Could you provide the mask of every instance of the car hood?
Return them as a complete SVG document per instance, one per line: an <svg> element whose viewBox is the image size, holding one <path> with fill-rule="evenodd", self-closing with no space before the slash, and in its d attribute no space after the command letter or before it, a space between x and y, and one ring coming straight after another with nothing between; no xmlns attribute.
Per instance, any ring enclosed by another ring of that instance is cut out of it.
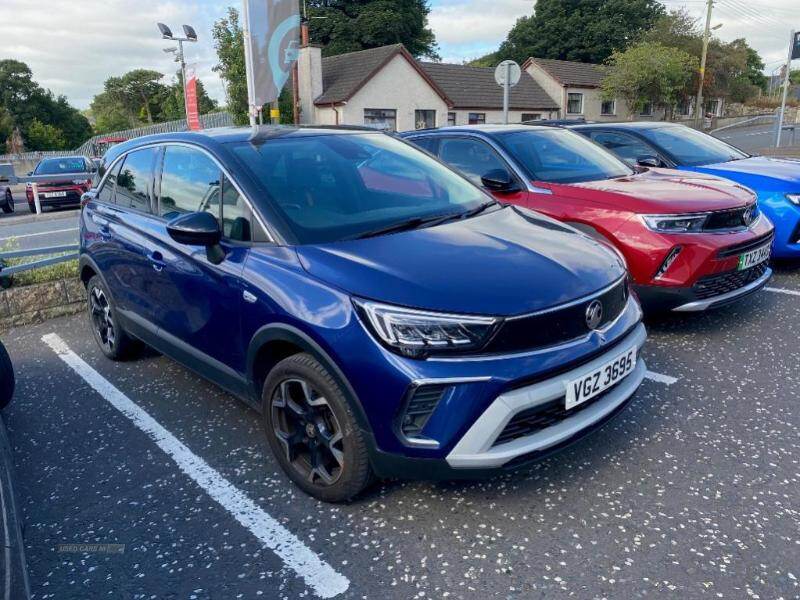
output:
<svg viewBox="0 0 800 600"><path fill-rule="evenodd" d="M748 177L768 178L792 185L790 191L800 190L800 158L790 158L753 156L749 158L691 168L700 172L712 174L737 180L747 185Z"/></svg>
<svg viewBox="0 0 800 600"><path fill-rule="evenodd" d="M535 184L551 189L555 194L577 199L604 203L642 214L666 214L730 209L744 206L755 201L756 197L751 191L737 183L708 174L665 169L649 169L626 177L573 184Z"/></svg>
<svg viewBox="0 0 800 600"><path fill-rule="evenodd" d="M372 238L321 245L296 247L302 266L313 276L357 296L397 305L447 312L505 316L529 313L571 301L595 292L611 284L624 274L624 266L613 252L575 230L534 212L515 207L508 207L476 217L442 225Z"/></svg>

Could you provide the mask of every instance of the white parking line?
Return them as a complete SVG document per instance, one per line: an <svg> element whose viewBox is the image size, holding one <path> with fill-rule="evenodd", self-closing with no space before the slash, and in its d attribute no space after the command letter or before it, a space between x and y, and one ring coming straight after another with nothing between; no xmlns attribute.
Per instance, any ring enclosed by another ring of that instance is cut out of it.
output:
<svg viewBox="0 0 800 600"><path fill-rule="evenodd" d="M769 292L782 294L796 296L800 296L800 291L791 290L787 289L770 287L765 287L764 290Z"/></svg>
<svg viewBox="0 0 800 600"><path fill-rule="evenodd" d="M647 379L670 386L678 382L678 378L654 372L647 370L645 376Z"/></svg>
<svg viewBox="0 0 800 600"><path fill-rule="evenodd" d="M52 230L50 231L42 232L13 236L2 238L0 238L0 242L7 241L13 239L20 239L38 236L69 232L78 231L78 228L69 228L67 229Z"/></svg>
<svg viewBox="0 0 800 600"><path fill-rule="evenodd" d="M287 567L296 572L314 592L320 598L331 598L343 593L348 589L350 582L317 555L300 540L203 460L197 456L146 412L121 392L71 350L59 336L51 333L42 337L43 341L75 372L106 400L153 440L177 465L184 473L202 488L240 523L267 547L274 551Z"/></svg>

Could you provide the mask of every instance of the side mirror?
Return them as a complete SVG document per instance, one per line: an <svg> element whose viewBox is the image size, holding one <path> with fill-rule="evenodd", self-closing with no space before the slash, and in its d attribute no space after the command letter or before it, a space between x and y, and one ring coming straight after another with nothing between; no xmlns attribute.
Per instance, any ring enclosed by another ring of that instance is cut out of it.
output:
<svg viewBox="0 0 800 600"><path fill-rule="evenodd" d="M637 158L636 163L638 166L656 168L660 167L662 165L661 161L657 156L651 155L644 155Z"/></svg>
<svg viewBox="0 0 800 600"><path fill-rule="evenodd" d="M81 208L85 207L89 203L96 198L96 190L89 190L81 195L80 204Z"/></svg>
<svg viewBox="0 0 800 600"><path fill-rule="evenodd" d="M29 171L28 173L27 171L27 176L31 176L33 175L33 171Z"/></svg>
<svg viewBox="0 0 800 600"><path fill-rule="evenodd" d="M493 192L506 193L510 193L518 191L519 187L514 179L509 172L504 169L495 169L484 175L481 179L483 186Z"/></svg>
<svg viewBox="0 0 800 600"><path fill-rule="evenodd" d="M219 264L225 257L224 251L219 244L222 236L218 220L209 212L193 212L176 217L167 224L167 232L172 239L181 244L199 246L205 246L208 260L214 264Z"/></svg>

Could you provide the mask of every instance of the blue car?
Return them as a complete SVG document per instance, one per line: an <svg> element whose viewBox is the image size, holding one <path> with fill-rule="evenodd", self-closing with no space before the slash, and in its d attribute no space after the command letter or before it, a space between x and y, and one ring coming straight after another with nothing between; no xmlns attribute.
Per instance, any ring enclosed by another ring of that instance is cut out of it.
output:
<svg viewBox="0 0 800 600"><path fill-rule="evenodd" d="M762 211L774 224L776 232L772 255L777 258L800 258L800 159L752 156L716 138L682 125L660 122L604 123L570 127L602 145L630 164L638 164L642 166L671 168L705 173L729 179L755 191Z"/></svg>
<svg viewBox="0 0 800 600"><path fill-rule="evenodd" d="M374 477L446 478L481 475L521 465L558 449L604 424L623 409L644 377L642 314L618 255L575 230L525 209L500 205L460 175L405 142L372 130L265 128L154 135L115 146L103 158L98 185L85 196L80 221L80 275L86 286L91 330L104 355L116 361L130 356L142 342L177 360L259 410L270 447L287 475L306 492L325 501L345 501L362 491Z"/></svg>

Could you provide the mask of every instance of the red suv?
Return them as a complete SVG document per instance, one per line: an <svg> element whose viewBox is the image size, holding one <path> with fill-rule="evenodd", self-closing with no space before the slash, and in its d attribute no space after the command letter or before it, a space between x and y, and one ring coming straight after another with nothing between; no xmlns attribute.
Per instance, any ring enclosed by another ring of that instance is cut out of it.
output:
<svg viewBox="0 0 800 600"><path fill-rule="evenodd" d="M96 168L93 162L88 158L81 156L66 156L68 157L46 158L41 160L29 175L66 175L65 179L38 184L40 204L42 208L53 207L79 206L82 195L92 187L92 179L87 177L75 178L71 175L79 174L94 173ZM31 213L36 213L32 185L28 183L26 191L26 196Z"/></svg>
<svg viewBox="0 0 800 600"><path fill-rule="evenodd" d="M768 266L774 234L773 224L758 210L755 193L739 184L713 176L670 170L629 166L599 146L577 134L557 127L524 126L501 126L455 127L409 133L403 137L433 154L494 194L499 201L525 206L558 219L614 246L625 258L642 302L651 310L699 311L729 303L764 287L773 273Z"/></svg>

